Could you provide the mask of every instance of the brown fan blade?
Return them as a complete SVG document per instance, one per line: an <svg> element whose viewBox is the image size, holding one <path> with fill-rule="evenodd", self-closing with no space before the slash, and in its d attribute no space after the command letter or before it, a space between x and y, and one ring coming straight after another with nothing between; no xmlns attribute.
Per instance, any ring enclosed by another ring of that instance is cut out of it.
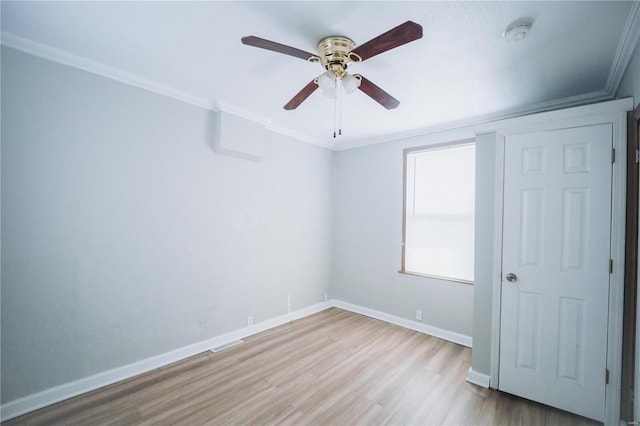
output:
<svg viewBox="0 0 640 426"><path fill-rule="evenodd" d="M273 51L296 57L306 60L308 60L313 57L316 57L316 55L282 44L254 36L246 36L241 39L243 44Z"/></svg>
<svg viewBox="0 0 640 426"><path fill-rule="evenodd" d="M359 89L374 100L387 109L394 109L398 107L400 102L389 94L373 83L367 79L360 75L355 75L362 80Z"/></svg>
<svg viewBox="0 0 640 426"><path fill-rule="evenodd" d="M363 61L376 55L418 39L422 38L423 33L420 25L411 21L408 21L355 48L351 53L360 57Z"/></svg>
<svg viewBox="0 0 640 426"><path fill-rule="evenodd" d="M314 79L309 83L288 102L284 107L285 110L291 110L295 109L315 91L318 87L318 86Z"/></svg>

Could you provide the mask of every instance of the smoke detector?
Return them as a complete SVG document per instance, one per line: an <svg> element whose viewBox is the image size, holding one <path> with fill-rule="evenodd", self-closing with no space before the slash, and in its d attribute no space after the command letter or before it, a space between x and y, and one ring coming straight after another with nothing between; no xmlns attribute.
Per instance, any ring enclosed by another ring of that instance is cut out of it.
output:
<svg viewBox="0 0 640 426"><path fill-rule="evenodd" d="M506 41L511 42L516 42L523 41L528 35L530 31L531 27L531 23L520 23L509 26L503 35Z"/></svg>

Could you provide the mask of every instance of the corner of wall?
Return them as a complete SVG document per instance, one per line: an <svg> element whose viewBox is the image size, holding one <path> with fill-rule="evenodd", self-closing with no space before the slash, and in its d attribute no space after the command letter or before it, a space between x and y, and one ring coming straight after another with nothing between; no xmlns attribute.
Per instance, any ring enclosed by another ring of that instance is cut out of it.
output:
<svg viewBox="0 0 640 426"><path fill-rule="evenodd" d="M473 332L472 370L476 373L476 378L478 374L489 376L491 368L492 322L493 274L495 199L495 172L497 137L496 133L477 134L476 141L476 185L475 264Z"/></svg>

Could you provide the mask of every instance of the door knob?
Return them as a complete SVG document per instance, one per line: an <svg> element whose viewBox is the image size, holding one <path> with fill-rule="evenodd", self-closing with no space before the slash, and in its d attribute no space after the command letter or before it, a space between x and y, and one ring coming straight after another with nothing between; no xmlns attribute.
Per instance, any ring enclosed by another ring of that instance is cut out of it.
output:
<svg viewBox="0 0 640 426"><path fill-rule="evenodd" d="M517 280L517 275L513 273L508 273L506 276L507 281L512 282L516 282Z"/></svg>

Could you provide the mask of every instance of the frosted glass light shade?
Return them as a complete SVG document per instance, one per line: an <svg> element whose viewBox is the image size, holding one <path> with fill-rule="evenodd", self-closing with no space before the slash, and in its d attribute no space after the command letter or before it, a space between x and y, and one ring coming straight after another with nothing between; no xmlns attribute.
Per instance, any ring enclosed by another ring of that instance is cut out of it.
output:
<svg viewBox="0 0 640 426"><path fill-rule="evenodd" d="M320 75L317 79L318 85L323 92L331 92L335 90L335 82L336 76L332 71L327 71Z"/></svg>
<svg viewBox="0 0 640 426"><path fill-rule="evenodd" d="M360 79L348 73L347 73L343 76L342 80L342 84L346 93L348 94L352 93L359 87L361 83Z"/></svg>

